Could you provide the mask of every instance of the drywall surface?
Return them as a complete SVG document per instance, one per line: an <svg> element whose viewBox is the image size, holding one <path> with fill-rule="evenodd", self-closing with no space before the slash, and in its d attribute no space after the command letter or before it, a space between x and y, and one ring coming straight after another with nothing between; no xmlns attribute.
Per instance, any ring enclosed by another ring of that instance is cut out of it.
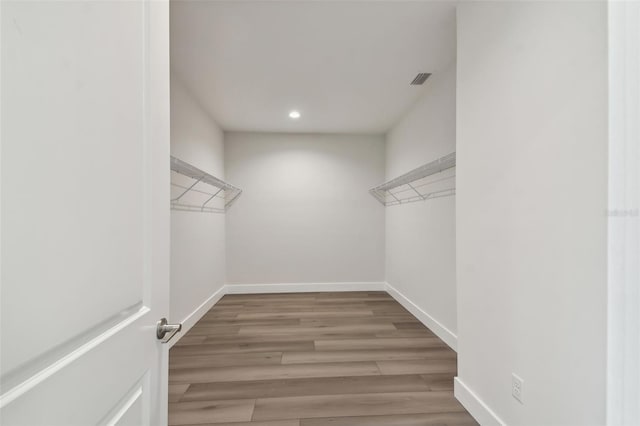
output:
<svg viewBox="0 0 640 426"><path fill-rule="evenodd" d="M443 331L455 337L456 331L455 229L455 195L430 200L388 207L386 211L386 281L447 330L434 329L440 336ZM400 122L393 127L387 135L386 144L386 180L391 179L438 158L455 151L455 83L456 76L455 63L447 68L434 74L427 80L424 94ZM454 186L454 178L450 182Z"/></svg>
<svg viewBox="0 0 640 426"><path fill-rule="evenodd" d="M607 97L607 18L605 2L470 2L458 6L457 120L457 271L459 380L507 425L605 425L606 317ZM511 396L512 372L524 379L522 404Z"/></svg>
<svg viewBox="0 0 640 426"><path fill-rule="evenodd" d="M183 321L225 283L225 214L177 211L171 210L171 285L170 320L174 322ZM202 108L174 74L171 83L171 154L219 178L224 178L224 154L223 133L216 123Z"/></svg>
<svg viewBox="0 0 640 426"><path fill-rule="evenodd" d="M293 283L374 282L384 281L384 208L368 193L368 189L384 179L384 140L381 136L244 133L225 133L225 166L228 180L243 189L243 194L227 213L227 283L232 284Z"/></svg>

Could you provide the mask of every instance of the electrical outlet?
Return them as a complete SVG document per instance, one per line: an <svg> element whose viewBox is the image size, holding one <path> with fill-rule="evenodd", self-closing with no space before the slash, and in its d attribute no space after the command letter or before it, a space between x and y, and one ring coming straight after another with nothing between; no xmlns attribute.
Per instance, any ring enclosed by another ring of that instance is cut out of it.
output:
<svg viewBox="0 0 640 426"><path fill-rule="evenodd" d="M513 373L512 374L512 396L521 403L523 403L523 383L524 381L520 377Z"/></svg>

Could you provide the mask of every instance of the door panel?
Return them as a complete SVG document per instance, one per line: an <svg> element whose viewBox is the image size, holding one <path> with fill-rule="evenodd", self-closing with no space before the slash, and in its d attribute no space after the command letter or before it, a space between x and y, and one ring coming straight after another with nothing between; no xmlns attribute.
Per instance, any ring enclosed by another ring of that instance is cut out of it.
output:
<svg viewBox="0 0 640 426"><path fill-rule="evenodd" d="M2 103L1 272L0 419L3 424L141 424L161 424L165 415L166 350L155 339L155 321L168 314L169 126L168 2L167 1L90 1L2 2Z"/></svg>
<svg viewBox="0 0 640 426"><path fill-rule="evenodd" d="M120 311L143 301L143 244L142 223L143 183L142 152L143 136L143 54L142 2L123 2L114 7L108 1L89 8L75 3L55 2L35 5L25 2L3 6L3 56L3 101L3 188L3 222L11 225L3 228L3 316L20 319L20 327L7 327L3 332L2 374L49 350L59 343L82 333ZM58 324L55 334L42 327L42 317L52 318ZM87 298L100 299L100 304L76 303ZM108 25L119 21L118 32ZM105 35L116 32L116 39ZM116 164L118 173L110 171ZM83 41L75 40L81 33Z"/></svg>

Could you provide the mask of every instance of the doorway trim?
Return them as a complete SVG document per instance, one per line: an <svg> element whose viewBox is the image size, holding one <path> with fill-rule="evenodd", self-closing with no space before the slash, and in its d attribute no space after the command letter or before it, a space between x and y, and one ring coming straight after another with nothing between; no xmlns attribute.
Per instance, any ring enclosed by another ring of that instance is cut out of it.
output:
<svg viewBox="0 0 640 426"><path fill-rule="evenodd" d="M640 114L640 2L609 0L609 176L607 220L608 224L608 344L607 377L607 425L630 425L640 424L640 324L640 217L639 211L640 201Z"/></svg>

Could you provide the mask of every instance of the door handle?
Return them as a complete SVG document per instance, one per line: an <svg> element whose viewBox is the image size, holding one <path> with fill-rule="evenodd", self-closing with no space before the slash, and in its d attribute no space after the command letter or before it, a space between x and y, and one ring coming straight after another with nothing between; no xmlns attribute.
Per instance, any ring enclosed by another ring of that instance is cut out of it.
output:
<svg viewBox="0 0 640 426"><path fill-rule="evenodd" d="M162 343L166 343L178 332L182 330L182 324L168 324L167 318L162 318L157 324L156 335L158 340L161 340Z"/></svg>

